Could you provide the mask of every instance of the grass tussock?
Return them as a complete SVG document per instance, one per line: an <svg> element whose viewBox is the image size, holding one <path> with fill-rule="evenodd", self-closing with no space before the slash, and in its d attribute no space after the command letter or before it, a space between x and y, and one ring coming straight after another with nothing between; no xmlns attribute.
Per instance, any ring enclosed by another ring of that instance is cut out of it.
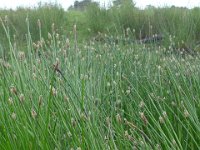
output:
<svg viewBox="0 0 200 150"><path fill-rule="evenodd" d="M200 92L200 79L199 54L191 55L182 52L178 53L173 53L173 45L178 38L170 36L169 43L171 47L167 48L163 45L134 43L130 44L117 43L112 41L101 43L92 39L85 42L79 42L79 32L88 32L85 23L85 31L81 28L78 21L77 25L70 26L64 31L71 33L60 32L57 22L51 25L47 32L43 31L43 20L39 18L35 19L37 26L37 35L32 32L31 25L32 19L27 16L24 22L26 29L26 36L23 49L19 40L12 37L12 28L10 25L11 19L7 18L0 21L4 31L6 51L4 47L0 47L1 56L0 65L0 149L106 149L198 149L200 146ZM125 38L123 34L119 34L119 38ZM85 13L80 16L86 19ZM98 12L102 13L102 9L98 9ZM106 16L108 10L104 10Z"/></svg>

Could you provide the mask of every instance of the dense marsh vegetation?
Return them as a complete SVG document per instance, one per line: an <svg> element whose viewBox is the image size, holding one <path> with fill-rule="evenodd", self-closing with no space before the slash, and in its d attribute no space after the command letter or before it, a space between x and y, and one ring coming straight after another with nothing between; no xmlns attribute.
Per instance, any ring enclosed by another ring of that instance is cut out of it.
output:
<svg viewBox="0 0 200 150"><path fill-rule="evenodd" d="M199 8L190 9L180 8L149 8L141 10L125 3L119 7L101 8L96 5L89 6L84 11L71 9L67 12L58 6L50 4L40 6L34 9L22 8L15 10L1 10L0 48L0 149L84 149L167 149L199 149L200 145L200 65L197 42L199 41ZM147 43L149 44L115 42L115 40L99 42L94 37L101 35L105 37L117 37L123 40L131 39L137 40L146 36L153 36L153 34L164 34L164 39L159 43ZM183 48L190 47L195 53L191 54L184 51L176 52Z"/></svg>

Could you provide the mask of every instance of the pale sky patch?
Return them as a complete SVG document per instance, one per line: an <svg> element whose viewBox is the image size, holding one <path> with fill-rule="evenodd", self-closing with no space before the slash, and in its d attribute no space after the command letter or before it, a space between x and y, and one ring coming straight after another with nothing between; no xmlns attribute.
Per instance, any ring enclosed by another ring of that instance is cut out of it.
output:
<svg viewBox="0 0 200 150"><path fill-rule="evenodd" d="M66 9L71 5L73 5L73 4L75 0L0 0L0 8L10 8L15 9L16 7L23 6L31 7L38 6L36 5L40 2L55 2L59 3L62 7ZM146 8L144 7L148 5L159 6L169 6L173 5L181 7L187 7L189 8L196 7L200 6L200 0L134 0L135 3L136 1L136 6L142 8ZM105 5L107 6L112 3L112 0L94 0L101 3L101 5Z"/></svg>

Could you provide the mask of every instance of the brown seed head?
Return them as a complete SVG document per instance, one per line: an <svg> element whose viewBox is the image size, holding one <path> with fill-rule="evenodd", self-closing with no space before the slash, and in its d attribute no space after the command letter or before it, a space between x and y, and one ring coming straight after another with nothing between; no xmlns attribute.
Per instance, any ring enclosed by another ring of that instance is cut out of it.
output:
<svg viewBox="0 0 200 150"><path fill-rule="evenodd" d="M11 106L13 103L13 99L11 97L8 99L8 102Z"/></svg>
<svg viewBox="0 0 200 150"><path fill-rule="evenodd" d="M162 124L165 122L163 117L161 115L159 118L159 122Z"/></svg>
<svg viewBox="0 0 200 150"><path fill-rule="evenodd" d="M32 108L31 114L33 118L34 119L35 119L37 115L36 111Z"/></svg>
<svg viewBox="0 0 200 150"><path fill-rule="evenodd" d="M16 87L12 86L11 85L10 90L11 94L13 94L17 95L17 91Z"/></svg>
<svg viewBox="0 0 200 150"><path fill-rule="evenodd" d="M24 94L21 93L19 96L20 103L21 101L23 103L25 99Z"/></svg>
<svg viewBox="0 0 200 150"><path fill-rule="evenodd" d="M142 112L140 112L140 116L145 125L147 125L148 121L144 113Z"/></svg>
<svg viewBox="0 0 200 150"><path fill-rule="evenodd" d="M185 118L188 118L190 114L189 113L186 108L184 111L184 114Z"/></svg>
<svg viewBox="0 0 200 150"><path fill-rule="evenodd" d="M14 120L16 120L16 113L13 112L11 115L11 118Z"/></svg>
<svg viewBox="0 0 200 150"><path fill-rule="evenodd" d="M116 120L118 123L122 123L122 119L120 115L121 114L117 114L116 116Z"/></svg>
<svg viewBox="0 0 200 150"><path fill-rule="evenodd" d="M42 98L43 100L42 95L40 95L38 100L39 106L40 107L41 107L43 103L42 100Z"/></svg>

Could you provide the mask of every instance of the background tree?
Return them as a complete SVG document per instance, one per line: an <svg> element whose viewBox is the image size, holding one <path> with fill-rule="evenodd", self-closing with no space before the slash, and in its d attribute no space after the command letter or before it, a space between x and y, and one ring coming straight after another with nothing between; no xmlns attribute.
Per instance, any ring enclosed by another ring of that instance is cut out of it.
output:
<svg viewBox="0 0 200 150"><path fill-rule="evenodd" d="M134 4L133 0L114 0L113 2L113 6L116 7L120 7L124 5L126 6L130 5L128 6L135 6L135 2Z"/></svg>
<svg viewBox="0 0 200 150"><path fill-rule="evenodd" d="M69 9L82 10L86 10L88 6L92 5L99 6L99 3L97 2L91 1L93 0L88 0L78 1L76 0L74 3L74 5L69 7Z"/></svg>

